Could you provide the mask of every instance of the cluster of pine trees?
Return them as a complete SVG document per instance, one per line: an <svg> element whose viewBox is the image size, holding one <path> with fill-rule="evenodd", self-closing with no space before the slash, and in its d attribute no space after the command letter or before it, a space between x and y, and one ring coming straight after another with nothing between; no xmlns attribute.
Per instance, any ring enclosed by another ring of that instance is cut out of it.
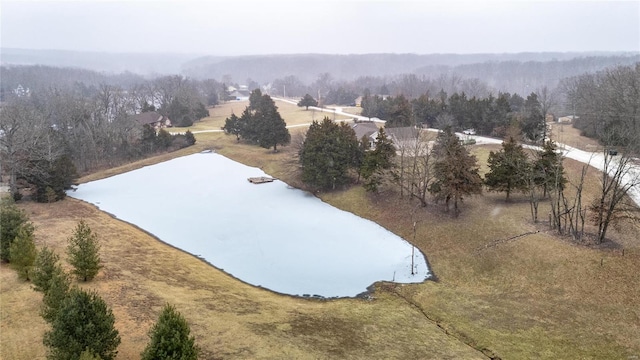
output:
<svg viewBox="0 0 640 360"><path fill-rule="evenodd" d="M308 130L298 155L302 168L302 180L313 187L321 189L335 189L339 186L345 185L353 181L354 176L365 178L365 187L371 191L375 191L380 183L381 172L390 167L392 158L395 154L395 149L392 143L387 137L383 128L379 129L374 150L370 148L369 138L365 138L358 140L352 127L345 123L337 124L326 117L320 122L314 121Z"/></svg>
<svg viewBox="0 0 640 360"><path fill-rule="evenodd" d="M321 122L314 122L307 132L299 153L303 182L314 187L329 190L364 180L363 185L367 191L376 192L382 185L398 189L401 196L408 195L412 199L418 199L424 207L428 204L430 195L436 203L443 202L447 211L451 206L457 216L460 210L459 206L465 197L481 193L484 185L493 191L506 192L508 198L512 192L517 191L530 194L532 199L539 191L544 197L557 187L563 187L565 182L561 160L554 143L548 141L541 151L535 153L536 159L532 159L512 137L503 143L503 150L491 153L489 159L489 172L484 179L480 176L477 160L449 127L439 133L432 146L422 130L415 130L413 139L405 139L396 145L387 136L383 127L379 129L375 147L371 150L367 137L358 141L351 126L344 123L338 124L326 118ZM537 221L537 201L535 217Z"/></svg>
<svg viewBox="0 0 640 360"><path fill-rule="evenodd" d="M433 127L441 129L451 127L458 132L467 129L474 129L478 135L505 137L509 127L516 125L521 129L527 139L536 142L543 138L545 129L544 114L545 110L536 93L532 93L525 99L517 94L499 93L497 97L490 95L485 98L469 97L464 93L455 93L450 96L442 90L436 97L429 97L426 93L411 100L402 95L395 97L384 97L365 93L362 100L362 115L371 118L375 117L386 120L386 127L401 127L410 126Z"/></svg>
<svg viewBox="0 0 640 360"><path fill-rule="evenodd" d="M1 255L3 262L8 262L17 271L19 278L32 282L34 290L43 294L40 316L52 327L44 334L43 343L50 349L47 358L63 360L67 359L106 360L115 359L121 339L115 325L115 318L111 309L96 291L87 291L72 283L71 275L84 282L93 280L103 266L100 257L100 243L97 235L82 219L77 225L72 234L68 239L67 253L68 261L72 268L71 274L67 273L60 263L60 256L45 245L37 250L34 239L34 227L29 220L27 215L14 204L10 198L5 198L0 205ZM198 349L185 319L172 305L166 304L162 311L158 320L149 332L150 341L141 355L144 360L161 359L198 359Z"/></svg>
<svg viewBox="0 0 640 360"><path fill-rule="evenodd" d="M259 89L255 89L251 94L249 99L251 103L245 109L239 118L234 114L227 118L222 129L228 134L235 135L238 141L241 139L247 142L256 144L267 149L272 147L275 153L278 145L286 145L290 143L291 137L285 122L277 110L277 107L269 95L263 95Z"/></svg>

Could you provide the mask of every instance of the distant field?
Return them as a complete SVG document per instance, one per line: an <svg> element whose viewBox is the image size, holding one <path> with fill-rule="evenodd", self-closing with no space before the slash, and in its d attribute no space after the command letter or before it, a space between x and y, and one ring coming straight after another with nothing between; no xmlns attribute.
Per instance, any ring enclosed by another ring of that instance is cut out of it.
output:
<svg viewBox="0 0 640 360"><path fill-rule="evenodd" d="M581 247L555 235L546 224L547 204L540 204L540 224L532 223L526 198L516 193L508 204L500 192L465 199L459 219L442 213L438 205L421 208L389 191L373 196L358 186L345 190L315 194L330 204L372 220L415 244L427 257L439 281L412 285L377 284L372 300L350 299L323 301L292 298L247 285L185 253L164 244L148 234L97 210L93 206L71 199L52 204L21 203L37 227L36 237L39 244L47 243L64 257L65 240L79 219L86 219L102 238L105 267L94 282L82 286L97 290L113 309L122 338L119 359L136 358L147 342L146 334L165 301L174 304L187 318L205 359L330 359L334 358L371 359L485 359L490 355L506 359L640 359L640 223L627 223L610 234L612 241L600 248ZM15 273L4 264L0 266L0 346L2 359L42 359L46 353L41 338L46 326L37 314L41 296L31 290L29 284L18 281ZM258 167L294 186L299 186L294 143L275 154L259 147L236 143L235 138L217 133L197 134L197 146L88 176L80 181L95 179L204 149L212 149L235 160ZM500 146L472 146L484 173L489 152ZM592 198L600 175L590 168L585 190L587 199ZM571 180L575 183L582 165L571 160L564 161ZM493 246L496 241L527 233L531 234ZM278 103L287 123L286 111L300 110L294 106L287 110ZM412 222L418 223L414 238ZM575 137L580 144L589 141Z"/></svg>
<svg viewBox="0 0 640 360"><path fill-rule="evenodd" d="M224 125L226 120L232 113L239 117L249 104L248 100L246 101L231 101L223 103L213 108L209 109L209 116L197 122L193 126L186 128L171 128L167 130L170 132L183 132L187 130L193 131L214 130L220 130ZM322 112L310 109L306 111L304 107L299 107L295 105L280 101L274 101L280 114L288 126L310 123L315 120L319 121L326 117L337 120L351 119L348 117L337 115L330 112Z"/></svg>
<svg viewBox="0 0 640 360"><path fill-rule="evenodd" d="M564 124L552 123L550 138L559 143L565 144L582 150L594 152L600 151L602 147L597 140L585 137L580 135L580 130L576 129L570 124Z"/></svg>

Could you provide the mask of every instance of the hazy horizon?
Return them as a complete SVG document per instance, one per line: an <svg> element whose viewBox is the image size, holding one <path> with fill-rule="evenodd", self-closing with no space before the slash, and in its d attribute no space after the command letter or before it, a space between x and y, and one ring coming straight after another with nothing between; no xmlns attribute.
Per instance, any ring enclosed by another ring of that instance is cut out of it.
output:
<svg viewBox="0 0 640 360"><path fill-rule="evenodd" d="M41 48L43 49L7 47L2 46L3 49L18 51L51 52L85 53L94 54L127 55L146 55L165 54L188 57L193 56L234 57L242 57L285 56L326 55L330 56L373 55L415 55L419 56L428 55L447 55L462 56L485 55L508 55L531 54L590 54L615 55L619 54L626 55L640 55L640 50L620 51L604 51L600 50L586 51L530 51L508 52L459 52L455 53L435 52L428 53L408 52L381 52L359 53L324 53L318 52L266 53L260 54L256 53L240 54L230 54L226 55L211 53L177 52L165 51L149 51L145 52L127 51L80 50L74 50L55 48Z"/></svg>
<svg viewBox="0 0 640 360"><path fill-rule="evenodd" d="M454 1L385 1L357 0L344 2L332 1L278 1L265 3L254 1L203 2L199 1L129 1L119 2L109 1L61 2L3 1L0 10L2 47L29 50L52 50L134 54L167 53L183 55L239 56L259 55L320 54L336 55L347 54L506 54L548 52L625 52L640 53L640 1Z"/></svg>

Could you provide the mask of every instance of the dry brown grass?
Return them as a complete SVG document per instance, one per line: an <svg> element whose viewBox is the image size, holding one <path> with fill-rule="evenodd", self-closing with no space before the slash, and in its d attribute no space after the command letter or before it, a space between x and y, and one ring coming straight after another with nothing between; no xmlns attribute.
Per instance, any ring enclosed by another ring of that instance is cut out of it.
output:
<svg viewBox="0 0 640 360"><path fill-rule="evenodd" d="M102 238L102 257L105 267L94 281L80 286L98 291L113 310L122 339L118 359L136 359L147 342L146 334L165 302L173 303L187 319L205 358L369 358L373 357L396 358L403 354L412 354L416 358L480 358L476 352L445 334L434 324L420 315L418 311L391 294L381 293L372 301L353 299L324 301L303 299L280 295L245 284L190 255L165 244L133 226L115 219L90 205L71 199L52 205L28 203L22 205L38 228L36 235L39 244L46 244L63 255L66 238L79 219L84 219ZM42 297L30 289L30 284L19 281L12 270L3 265L0 270L2 280L2 359L42 359L46 351L41 341L46 325L36 313Z"/></svg>
<svg viewBox="0 0 640 360"><path fill-rule="evenodd" d="M612 242L601 248L582 247L554 235L544 223L531 223L528 203L519 195L506 204L503 194L490 193L465 200L461 217L454 218L442 213L437 205L419 209L390 191L377 195L368 194L359 186L347 190L318 194L323 200L345 210L367 217L411 241L413 219L419 222L415 244L427 257L440 282L400 286L378 284L373 301L354 299L323 301L292 298L247 285L189 255L162 243L137 228L116 219L74 199L51 205L27 203L22 205L38 226L37 239L62 253L65 240L79 218L85 218L103 239L104 271L86 287L95 288L113 308L123 340L119 359L136 358L146 343L145 334L164 302L171 302L184 314L207 358L482 358L481 354L464 343L506 359L631 359L640 355L640 225L627 223L619 232L611 231ZM1 358L14 359L42 358L45 352L40 340L46 327L36 313L41 297L18 279L13 271L1 266ZM261 148L235 143L234 138L220 134L198 134L198 147L214 149L234 159L261 168L271 174L295 185L296 165L291 161L296 148L286 146L277 154ZM578 176L581 165L568 159L565 164L572 180ZM487 244L528 232L534 233L481 251ZM587 193L597 187L598 173L590 171L587 181ZM482 162L494 147L472 147ZM125 170L157 161L163 157L119 169ZM544 204L540 207L541 221L550 208Z"/></svg>
<svg viewBox="0 0 640 360"><path fill-rule="evenodd" d="M550 138L559 143L565 144L582 150L594 152L600 151L602 147L597 140L585 137L580 134L580 130L576 129L570 124L563 124L553 123L551 129Z"/></svg>
<svg viewBox="0 0 640 360"><path fill-rule="evenodd" d="M167 130L170 132L182 132L189 130L193 132L207 130L220 130L224 125L226 120L232 113L239 117L249 104L248 99L244 101L233 101L227 102L219 106L209 109L209 116L195 123L193 126L185 128L171 128ZM279 101L275 101L278 110L288 126L295 125L308 124L315 120L320 121L326 116L332 119L338 120L351 119L348 117L340 115L335 115L331 112L322 112L310 109L310 110L285 102Z"/></svg>

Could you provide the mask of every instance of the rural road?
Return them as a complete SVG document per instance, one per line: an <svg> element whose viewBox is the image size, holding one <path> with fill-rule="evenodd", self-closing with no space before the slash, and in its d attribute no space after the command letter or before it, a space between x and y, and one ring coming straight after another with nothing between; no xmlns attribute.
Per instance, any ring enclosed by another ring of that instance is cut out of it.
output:
<svg viewBox="0 0 640 360"><path fill-rule="evenodd" d="M342 108L338 107L339 108L323 108L310 106L309 109L315 109L313 110L339 115L350 117L354 119L366 121L371 120L367 117L353 114L342 111ZM284 99L282 98L272 97L273 100L285 102L290 104L297 105L298 102L294 100ZM375 118L371 121L375 122L384 123L386 121ZM304 126L302 125L296 125L299 126ZM348 121L350 120L345 120Z"/></svg>

